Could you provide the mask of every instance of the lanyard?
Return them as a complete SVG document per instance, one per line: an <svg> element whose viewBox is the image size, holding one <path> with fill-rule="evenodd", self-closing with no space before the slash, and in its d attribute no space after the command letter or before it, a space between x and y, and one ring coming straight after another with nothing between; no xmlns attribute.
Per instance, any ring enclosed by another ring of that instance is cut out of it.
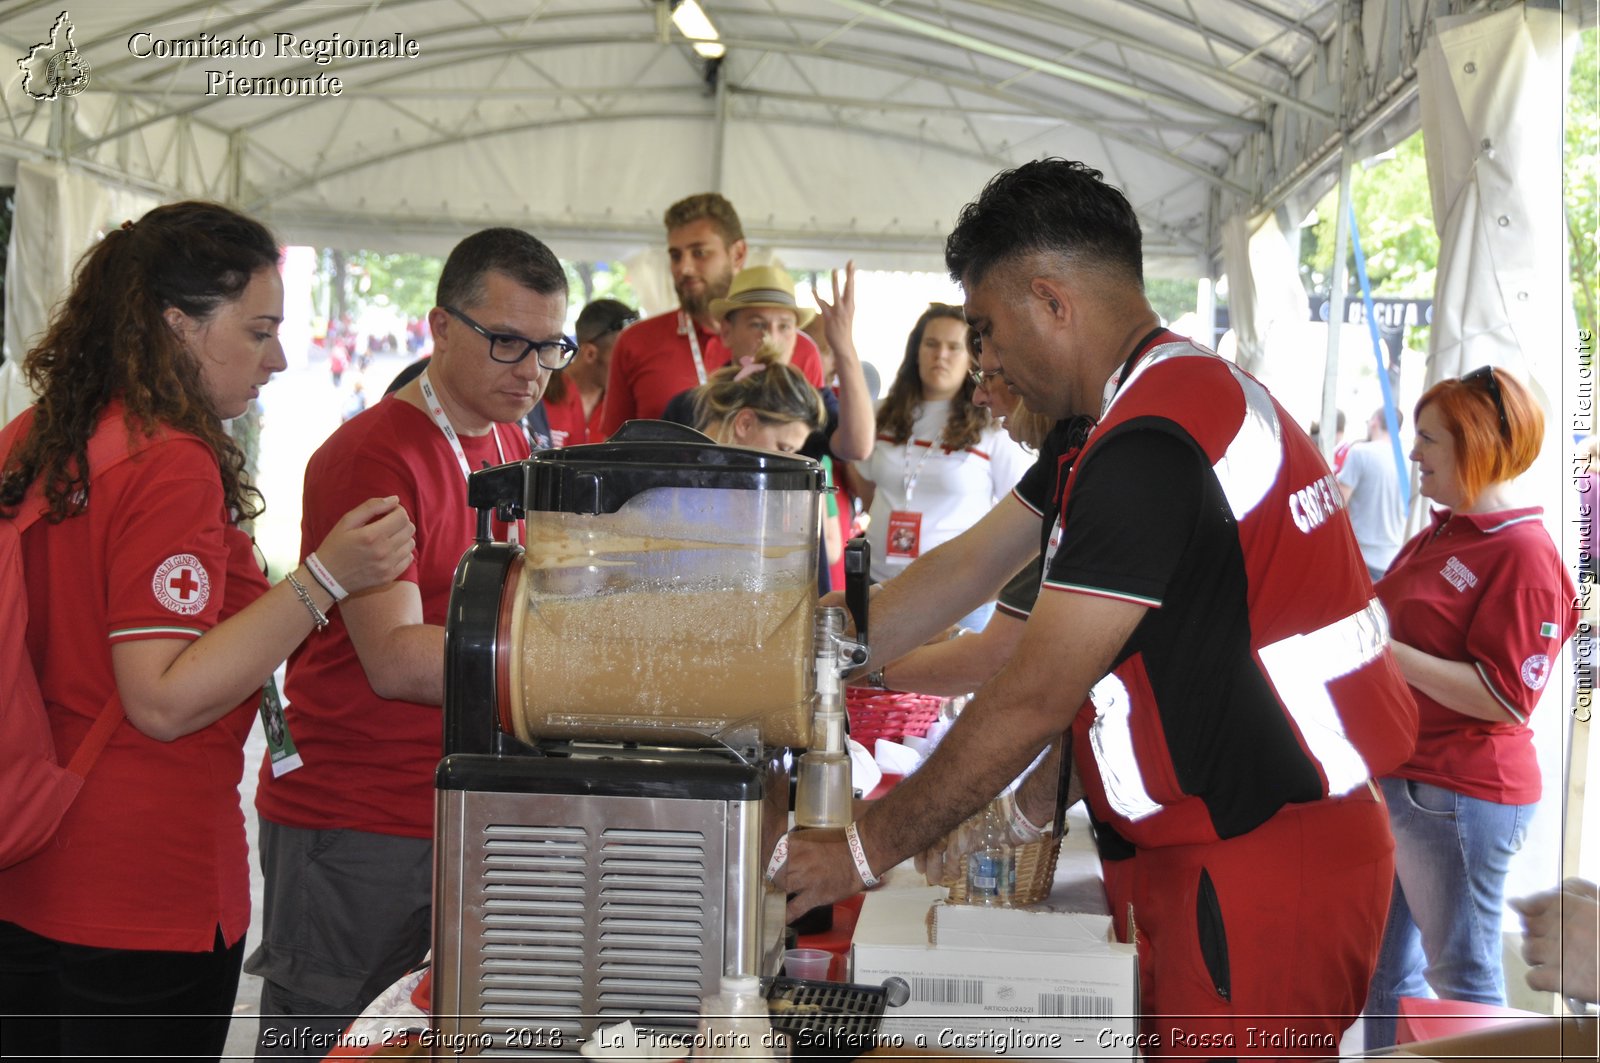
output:
<svg viewBox="0 0 1600 1063"><path fill-rule="evenodd" d="M1131 353L1124 363L1108 380L1104 388L1101 416L1104 417L1116 395L1125 381L1131 374L1139 359L1145 352L1147 345L1152 344L1165 330L1164 326L1157 326L1136 342Z"/></svg>
<svg viewBox="0 0 1600 1063"><path fill-rule="evenodd" d="M447 413L438 399L429 379L428 370L424 369L419 377L420 387L427 405L428 411L434 422L449 443L465 478L470 477L471 469L458 436L450 422ZM491 423L491 432L494 437L499 463L505 464L504 452L497 425ZM520 537L518 524L514 522L508 526L508 537L512 544L518 543Z"/></svg>
<svg viewBox="0 0 1600 1063"><path fill-rule="evenodd" d="M451 423L430 382L428 370L424 368L419 378L420 386L431 418L449 443L465 478L470 476L471 469L458 436ZM493 434L500 463L505 464L503 447L496 427L491 423L491 433Z"/></svg>
<svg viewBox="0 0 1600 1063"><path fill-rule="evenodd" d="M680 333L687 335L699 384L704 385L707 381L707 374L704 361L698 339L697 329L692 318L684 311L680 311Z"/></svg>
<svg viewBox="0 0 1600 1063"><path fill-rule="evenodd" d="M905 502L907 506L911 504L916 484L923 466L939 444L935 442L930 442L913 468L911 461L911 450L918 442L913 438L906 443L907 449L904 456L905 460L906 470L903 476L903 483Z"/></svg>

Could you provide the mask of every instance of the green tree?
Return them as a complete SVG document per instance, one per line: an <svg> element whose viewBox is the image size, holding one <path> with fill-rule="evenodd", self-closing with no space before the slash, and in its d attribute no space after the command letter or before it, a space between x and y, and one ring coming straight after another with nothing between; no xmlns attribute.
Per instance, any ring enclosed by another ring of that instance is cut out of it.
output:
<svg viewBox="0 0 1600 1063"><path fill-rule="evenodd" d="M1600 79L1600 31L1592 28L1581 33L1572 68L1567 101L1565 131L1565 202L1570 252L1569 262L1572 293L1578 325L1593 337L1600 322L1600 299L1596 289L1600 274L1600 198L1597 194L1597 178L1600 174Z"/></svg>
<svg viewBox="0 0 1600 1063"><path fill-rule="evenodd" d="M1421 132L1398 144L1392 152L1354 168L1351 196L1373 294L1395 297L1430 298L1433 293L1439 246L1434 223ZM1333 267L1335 224L1339 201L1337 186L1316 207L1316 222L1302 236L1301 271L1308 291L1316 295L1328 295ZM1347 296L1359 296L1360 290L1352 246L1347 259Z"/></svg>
<svg viewBox="0 0 1600 1063"><path fill-rule="evenodd" d="M1180 279L1147 277L1145 281L1146 294L1153 309L1167 322L1172 322L1184 314L1196 312L1198 297L1198 281L1194 279Z"/></svg>
<svg viewBox="0 0 1600 1063"><path fill-rule="evenodd" d="M423 317L433 305L439 276L444 261L436 257L413 254L386 254L368 251L347 252L346 267L353 281L353 301L355 309L372 304L390 306L405 317Z"/></svg>

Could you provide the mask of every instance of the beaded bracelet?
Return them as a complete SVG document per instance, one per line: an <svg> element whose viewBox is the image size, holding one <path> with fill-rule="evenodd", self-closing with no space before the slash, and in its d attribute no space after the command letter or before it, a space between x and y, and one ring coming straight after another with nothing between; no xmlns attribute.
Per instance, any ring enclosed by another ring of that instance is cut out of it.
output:
<svg viewBox="0 0 1600 1063"><path fill-rule="evenodd" d="M320 631L326 628L329 623L327 616L318 608L302 583L291 572L286 574L286 578L303 604L312 616L316 631Z"/></svg>
<svg viewBox="0 0 1600 1063"><path fill-rule="evenodd" d="M871 888L877 886L881 880L873 874L870 865L867 860L857 829L856 824L852 822L845 828L845 834L851 856L858 874L866 888Z"/></svg>
<svg viewBox="0 0 1600 1063"><path fill-rule="evenodd" d="M325 566L317 556L314 551L306 556L304 563L313 579L333 598L336 604L348 597L348 593Z"/></svg>

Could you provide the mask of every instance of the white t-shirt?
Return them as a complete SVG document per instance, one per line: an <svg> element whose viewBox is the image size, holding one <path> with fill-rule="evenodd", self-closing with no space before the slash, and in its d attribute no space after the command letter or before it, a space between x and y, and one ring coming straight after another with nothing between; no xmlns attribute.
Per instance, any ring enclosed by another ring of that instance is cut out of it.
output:
<svg viewBox="0 0 1600 1063"><path fill-rule="evenodd" d="M921 514L918 556L960 534L985 516L1013 487L1034 459L1000 427L985 428L978 442L965 450L947 453L939 441L949 415L949 401L923 402L907 444L894 444L879 438L870 457L856 468L876 485L867 537L872 548L871 575L874 582L889 579L910 563L910 558L886 556L891 512L908 511ZM906 488L908 479L912 481L909 501Z"/></svg>
<svg viewBox="0 0 1600 1063"><path fill-rule="evenodd" d="M1405 515L1397 467L1394 460L1392 444L1387 438L1381 441L1363 441L1351 446L1337 478L1339 483L1351 489L1347 510L1363 558L1370 569L1386 570L1401 546L1404 534Z"/></svg>

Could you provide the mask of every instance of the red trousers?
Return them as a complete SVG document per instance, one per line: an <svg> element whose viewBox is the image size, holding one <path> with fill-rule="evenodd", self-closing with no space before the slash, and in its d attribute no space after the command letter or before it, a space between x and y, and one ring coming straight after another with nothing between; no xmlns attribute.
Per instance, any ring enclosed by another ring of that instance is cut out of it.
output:
<svg viewBox="0 0 1600 1063"><path fill-rule="evenodd" d="M1384 805L1365 787L1348 797L1288 806L1245 836L1211 844L1143 848L1118 874L1118 901L1126 905L1129 893L1139 957L1143 1048L1152 1057L1320 1059L1337 1056L1339 1038L1360 1013L1378 954L1393 880L1393 842ZM1117 911L1118 930L1126 930L1128 911Z"/></svg>

